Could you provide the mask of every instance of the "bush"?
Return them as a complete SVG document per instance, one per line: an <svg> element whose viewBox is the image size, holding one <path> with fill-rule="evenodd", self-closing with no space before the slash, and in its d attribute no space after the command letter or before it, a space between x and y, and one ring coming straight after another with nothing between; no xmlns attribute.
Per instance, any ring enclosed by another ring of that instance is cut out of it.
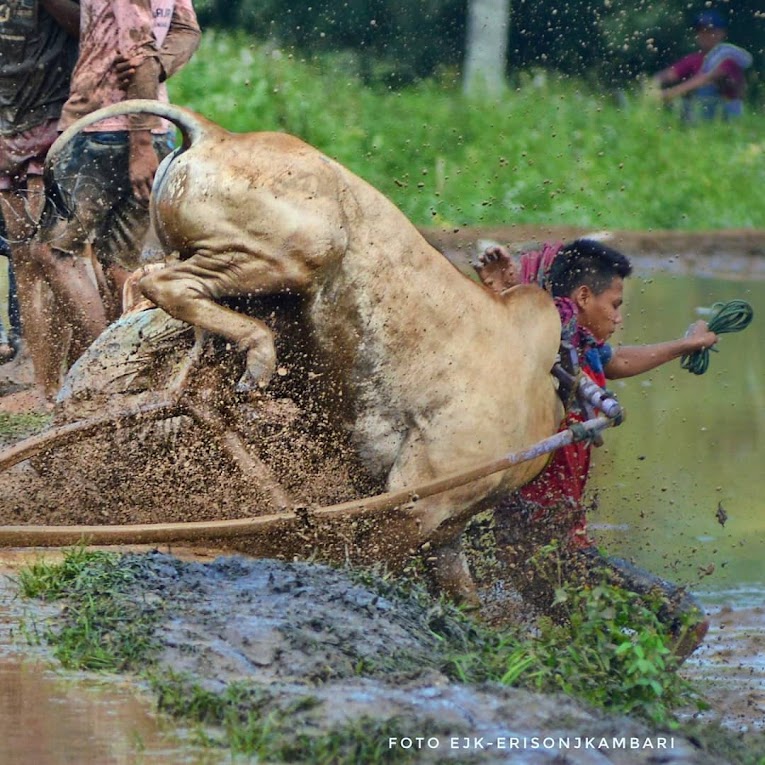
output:
<svg viewBox="0 0 765 765"><path fill-rule="evenodd" d="M711 229L759 226L765 201L765 148L756 114L732 123L683 126L675 114L632 93L617 103L571 79L555 79L540 71L518 78L518 88L496 102L465 101L454 72L444 69L438 77L401 90L364 87L354 56L334 53L306 59L279 48L251 44L245 37L207 33L195 58L171 82L172 100L198 111L233 131L280 130L296 134L346 165L389 197L416 225L447 227L505 225L519 223L625 229Z"/></svg>

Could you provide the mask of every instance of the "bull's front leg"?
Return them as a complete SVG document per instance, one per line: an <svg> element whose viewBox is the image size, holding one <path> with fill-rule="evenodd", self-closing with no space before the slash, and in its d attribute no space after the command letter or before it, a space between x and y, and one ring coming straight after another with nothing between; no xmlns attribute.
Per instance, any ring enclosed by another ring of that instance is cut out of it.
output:
<svg viewBox="0 0 765 765"><path fill-rule="evenodd" d="M167 268L147 274L141 279L140 288L143 294L172 316L193 326L224 337L236 345L237 349L246 353L246 368L237 385L237 391L247 391L267 385L275 369L276 359L273 334L264 322L216 303L217 298L251 294L257 291L244 279L238 280L235 259L227 258L221 265L221 258L195 255L184 261L171 263Z"/></svg>

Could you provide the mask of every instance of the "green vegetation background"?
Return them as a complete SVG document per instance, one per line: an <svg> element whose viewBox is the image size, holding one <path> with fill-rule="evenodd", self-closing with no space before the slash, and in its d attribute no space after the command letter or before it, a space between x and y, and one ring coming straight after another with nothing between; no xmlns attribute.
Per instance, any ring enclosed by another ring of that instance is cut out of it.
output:
<svg viewBox="0 0 765 765"><path fill-rule="evenodd" d="M599 94L581 82L536 70L521 76L500 100L468 100L462 95L457 72L449 71L402 89L364 85L353 54L325 54L309 59L271 45L256 44L243 35L206 31L197 55L170 83L172 101L192 108L233 131L274 130L292 132L341 162L391 198L417 226L453 227L526 223L622 229L710 229L762 227L765 207L765 139L759 114L751 113L736 122L683 125L676 112L652 101L637 87L618 98Z"/></svg>

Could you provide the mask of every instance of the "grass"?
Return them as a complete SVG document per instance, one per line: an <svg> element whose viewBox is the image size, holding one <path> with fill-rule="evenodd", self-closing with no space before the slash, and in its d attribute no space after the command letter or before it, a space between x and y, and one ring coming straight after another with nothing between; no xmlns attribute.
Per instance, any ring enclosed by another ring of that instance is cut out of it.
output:
<svg viewBox="0 0 765 765"><path fill-rule="evenodd" d="M212 692L188 676L176 675L156 664L157 634L164 605L149 592L139 598L142 556L113 554L74 548L56 565L40 561L20 571L19 582L23 596L65 601L61 628L48 628L43 635L65 667L113 671L133 670L148 677L162 710L199 727L198 734L206 744L256 756L263 761L330 763L367 763L406 762L407 752L387 748L387 739L411 735L410 726L398 719L353 721L326 731L296 726L297 712L309 710L319 702L309 694L287 705L254 681L230 683L223 692ZM545 692L563 692L615 714L623 713L643 718L660 728L682 729L673 717L672 709L702 700L693 688L678 675L669 648L671 641L652 611L624 592L606 585L589 589L561 588L558 601L567 608L568 618L556 624L542 619L534 635L494 630L477 623L447 601L434 601L416 584L378 577L366 571L353 577L394 602L401 597L419 604L440 644L440 669L455 682L478 684L488 681ZM722 740L730 736L731 763L758 763L765 752L765 740L755 744L755 750L721 728L714 736L687 728L705 751L720 750ZM433 729L417 735L437 735L448 731Z"/></svg>
<svg viewBox="0 0 765 765"><path fill-rule="evenodd" d="M0 412L0 444L9 443L14 441L31 435L41 430L50 423L52 416L46 413L20 413L16 414Z"/></svg>
<svg viewBox="0 0 765 765"><path fill-rule="evenodd" d="M43 636L53 646L55 655L65 668L113 671L138 670L149 660L158 644L154 629L161 610L134 596L129 589L137 574L131 563L136 559L79 547L68 551L61 563L50 563L42 559L19 572L20 592L26 597L50 601L66 599L67 607L63 625L57 630L50 628Z"/></svg>
<svg viewBox="0 0 765 765"><path fill-rule="evenodd" d="M450 72L401 91L362 86L353 57L341 54L306 60L244 38L207 31L196 57L171 81L171 97L234 131L282 130L296 134L342 162L390 197L416 225L452 227L522 223L634 229L678 229L695 230L761 226L765 195L765 146L757 113L730 124L681 125L675 113L644 99L638 87L617 102L609 96L595 93L579 82L542 75L519 75L516 85L499 101L468 101L461 95L458 79Z"/></svg>
<svg viewBox="0 0 765 765"><path fill-rule="evenodd" d="M308 696L276 711L266 712L266 704L271 700L268 693L245 683L230 684L223 693L214 693L180 676L167 674L152 678L152 685L158 696L160 709L177 717L216 726L222 735L210 734L206 729L197 731L201 742L209 746L230 746L234 751L252 756L263 762L309 762L316 765L332 765L338 763L405 763L413 760L414 752L391 749L387 744L389 737L398 738L407 735L407 722L395 717L384 721L362 718L322 734L311 734L296 729L294 715L318 704L317 700Z"/></svg>

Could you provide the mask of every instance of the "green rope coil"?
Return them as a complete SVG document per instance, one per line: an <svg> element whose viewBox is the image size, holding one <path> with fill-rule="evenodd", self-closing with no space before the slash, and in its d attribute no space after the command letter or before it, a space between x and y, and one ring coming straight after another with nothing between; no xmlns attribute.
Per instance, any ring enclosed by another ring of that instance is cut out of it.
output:
<svg viewBox="0 0 765 765"><path fill-rule="evenodd" d="M749 326L753 317L753 310L750 304L743 300L735 299L725 303L717 302L711 308L715 313L708 323L709 329L717 335L740 331ZM716 348L705 348L681 356L681 367L696 375L704 374L709 367L710 351L716 352Z"/></svg>

